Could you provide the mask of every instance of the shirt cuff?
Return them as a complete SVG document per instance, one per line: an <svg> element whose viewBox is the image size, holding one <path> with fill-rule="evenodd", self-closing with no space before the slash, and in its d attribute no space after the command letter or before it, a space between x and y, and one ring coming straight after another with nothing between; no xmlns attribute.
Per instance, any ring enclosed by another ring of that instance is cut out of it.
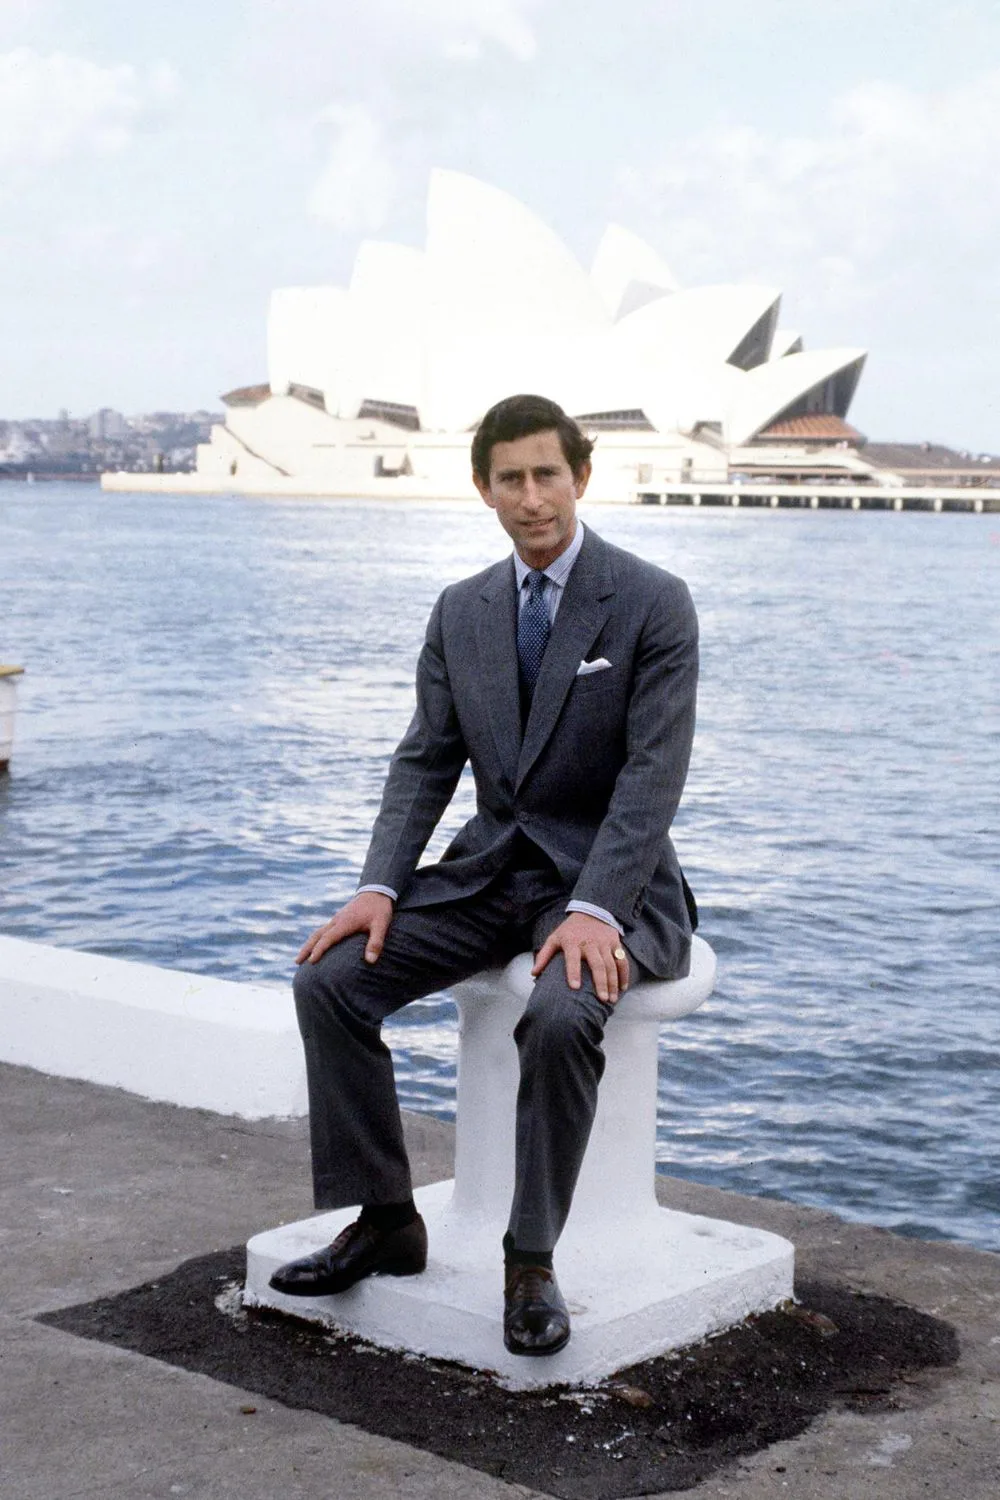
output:
<svg viewBox="0 0 1000 1500"><path fill-rule="evenodd" d="M387 896L394 902L398 901L398 893L394 890L386 886L375 884L367 884L359 887L355 894L361 894L367 892L379 893Z"/></svg>
<svg viewBox="0 0 1000 1500"><path fill-rule="evenodd" d="M615 918L606 910L585 901L571 900L567 905L567 912L579 912L593 917L611 926L622 936L624 930Z"/></svg>

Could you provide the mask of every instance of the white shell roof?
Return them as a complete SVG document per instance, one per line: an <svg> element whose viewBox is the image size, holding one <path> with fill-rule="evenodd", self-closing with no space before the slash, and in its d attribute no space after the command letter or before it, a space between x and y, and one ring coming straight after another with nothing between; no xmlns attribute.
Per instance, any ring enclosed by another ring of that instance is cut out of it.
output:
<svg viewBox="0 0 1000 1500"><path fill-rule="evenodd" d="M283 287L271 293L267 336L269 377L272 393L285 394L292 382L324 391L328 410L336 410L336 394L331 405L331 394L339 390L339 368L350 312L348 292L334 286Z"/></svg>
<svg viewBox="0 0 1000 1500"><path fill-rule="evenodd" d="M674 430L691 434L700 423L717 423L724 426L727 411L739 395L745 374L726 362L712 364L675 365L663 375L656 387L650 387L645 399L644 409L651 423L660 431Z"/></svg>
<svg viewBox="0 0 1000 1500"><path fill-rule="evenodd" d="M795 330L778 328L775 333L772 342L770 358L775 359L781 358L792 353L802 352L802 334Z"/></svg>
<svg viewBox="0 0 1000 1500"><path fill-rule="evenodd" d="M734 445L745 443L774 420L798 398L839 372L856 364L859 373L866 356L862 349L834 349L791 354L743 374L738 396L729 405L724 426L725 440Z"/></svg>
<svg viewBox="0 0 1000 1500"><path fill-rule="evenodd" d="M426 348L427 336L426 258L420 250L384 242L364 241L358 250L348 291L351 315L339 371L338 415L352 419L366 397L421 408L425 403Z"/></svg>
<svg viewBox="0 0 1000 1500"><path fill-rule="evenodd" d="M332 414L352 418L365 398L416 407L424 429L461 432L473 426L492 403L513 391L542 390L575 414L641 409L658 430L690 430L699 422L720 422L732 442L743 442L828 374L864 357L857 350L777 355L794 344L794 333L776 337L769 361L746 374L726 361L780 298L776 288L726 285L679 290L666 262L651 246L618 225L608 226L589 275L552 230L509 194L461 173L437 170L430 177L426 250L367 240L359 247L349 289L327 286L282 288L271 295L267 353L272 390L281 394L292 382L318 388Z"/></svg>
<svg viewBox="0 0 1000 1500"><path fill-rule="evenodd" d="M613 222L607 226L598 247L591 270L591 278L612 317L616 319L646 302L679 289L679 284L665 261L656 251L638 236Z"/></svg>
<svg viewBox="0 0 1000 1500"><path fill-rule="evenodd" d="M435 326L446 331L451 329L507 332L516 327L529 328L539 335L564 336L609 326L610 317L598 292L579 263L555 233L511 195L457 172L436 170L431 174L428 208L427 258L431 312Z"/></svg>
<svg viewBox="0 0 1000 1500"><path fill-rule="evenodd" d="M625 317L615 325L613 337L627 357L648 362L725 362L750 330L780 298L777 289L754 286L724 285L688 289L650 303Z"/></svg>

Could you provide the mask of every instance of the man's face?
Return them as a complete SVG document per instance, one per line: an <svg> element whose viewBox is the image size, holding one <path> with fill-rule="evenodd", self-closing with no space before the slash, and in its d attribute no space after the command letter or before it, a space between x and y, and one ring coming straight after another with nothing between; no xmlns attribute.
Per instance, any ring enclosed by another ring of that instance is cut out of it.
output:
<svg viewBox="0 0 1000 1500"><path fill-rule="evenodd" d="M502 526L511 538L520 557L532 568L545 569L566 549L575 534L576 503L585 491L591 472L589 461L575 477L564 455L558 433L548 429L510 442L497 442L491 450L489 483L474 475L474 481L485 503L495 510Z"/></svg>

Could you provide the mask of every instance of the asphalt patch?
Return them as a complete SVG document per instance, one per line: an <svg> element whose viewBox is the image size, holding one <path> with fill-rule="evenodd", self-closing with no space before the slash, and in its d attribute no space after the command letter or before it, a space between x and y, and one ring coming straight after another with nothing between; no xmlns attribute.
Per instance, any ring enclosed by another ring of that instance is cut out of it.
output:
<svg viewBox="0 0 1000 1500"><path fill-rule="evenodd" d="M902 1304L816 1281L796 1284L797 1304L759 1316L685 1351L632 1366L593 1389L561 1387L542 1392L508 1392L488 1375L412 1355L381 1350L326 1329L265 1311L242 1312L238 1300L246 1269L243 1246L185 1262L168 1276L113 1296L41 1315L38 1321L57 1329L126 1348L292 1407L308 1409L516 1483L570 1500L606 1500L690 1488L724 1464L801 1433L819 1413L838 1404L869 1412L895 1406L894 1388L924 1368L955 1364L960 1350L952 1327Z"/></svg>

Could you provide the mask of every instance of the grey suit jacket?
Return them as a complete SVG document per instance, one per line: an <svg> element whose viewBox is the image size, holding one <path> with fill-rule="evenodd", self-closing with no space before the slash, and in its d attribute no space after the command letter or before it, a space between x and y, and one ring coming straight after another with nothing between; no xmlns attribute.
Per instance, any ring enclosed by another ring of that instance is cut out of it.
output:
<svg viewBox="0 0 1000 1500"><path fill-rule="evenodd" d="M506 865L519 828L552 859L566 885L567 896L600 906L619 919L630 951L656 976L674 977L688 972L691 925L683 881L669 831L684 786L694 729L698 653L696 614L684 581L600 539L589 527L560 604L522 736L518 678L514 568L510 558L446 589L434 607L417 667L417 712L392 759L361 880L398 890L402 907L453 901L479 891ZM466 761L472 761L478 808L437 863L417 869L419 858L450 800ZM577 676L582 659L608 658L611 668Z"/></svg>

